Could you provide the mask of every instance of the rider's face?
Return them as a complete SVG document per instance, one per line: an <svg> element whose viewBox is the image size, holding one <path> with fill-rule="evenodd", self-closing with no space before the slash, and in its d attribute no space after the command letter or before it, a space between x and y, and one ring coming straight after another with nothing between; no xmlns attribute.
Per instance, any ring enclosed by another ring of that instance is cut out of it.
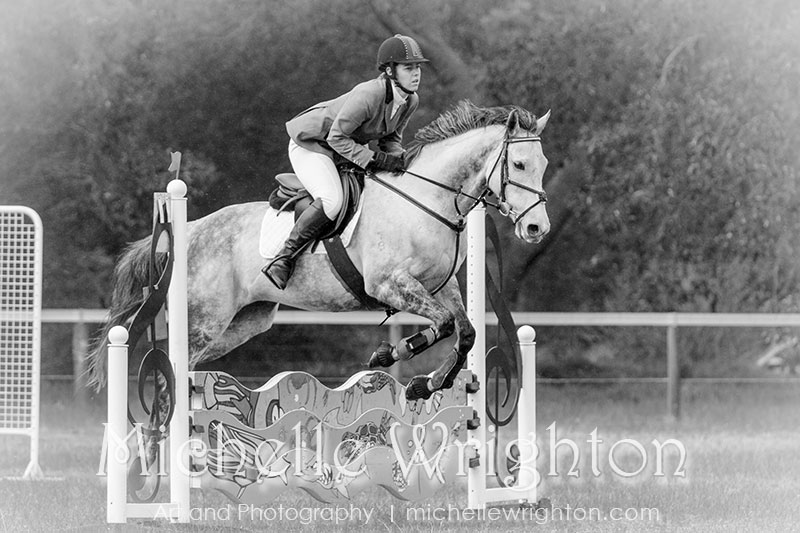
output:
<svg viewBox="0 0 800 533"><path fill-rule="evenodd" d="M402 87L408 91L415 92L418 90L421 78L421 71L420 64L415 63L413 64L397 64L395 70L397 83Z"/></svg>

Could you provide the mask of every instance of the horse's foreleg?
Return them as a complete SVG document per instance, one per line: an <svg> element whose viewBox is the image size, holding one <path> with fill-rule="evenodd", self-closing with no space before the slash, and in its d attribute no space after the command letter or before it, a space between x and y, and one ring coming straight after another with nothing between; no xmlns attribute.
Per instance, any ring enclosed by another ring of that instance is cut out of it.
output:
<svg viewBox="0 0 800 533"><path fill-rule="evenodd" d="M474 333L466 317L455 280L451 280L435 297L428 292L421 283L406 272L394 272L391 277L373 287L373 296L400 310L412 313L429 319L433 322L432 326L400 341L396 347L384 342L372 356L369 363L371 367L382 366L389 366L398 360L408 360L425 350L442 339L451 336L458 327L459 338L454 349L436 371L429 376L418 376L413 378L407 389L407 398L412 399L427 399L434 391L451 386L466 357L466 353L474 340Z"/></svg>
<svg viewBox="0 0 800 533"><path fill-rule="evenodd" d="M372 356L369 363L370 367L387 367L399 360L409 360L442 339L453 334L455 321L453 315L427 291L421 283L405 271L400 271L375 286L371 292L373 296L398 310L415 314L431 320L433 325L413 335L403 338L396 346L384 341Z"/></svg>
<svg viewBox="0 0 800 533"><path fill-rule="evenodd" d="M381 367L389 367L399 360L409 360L431 346L443 337L437 337L438 330L432 326L411 336L403 338L398 345L394 345L384 340L372 355L369 362L370 368Z"/></svg>
<svg viewBox="0 0 800 533"><path fill-rule="evenodd" d="M468 354L475 342L475 330L468 318L461 296L456 278L451 278L447 285L436 295L437 299L450 310L454 317L457 337L453 350L431 376L431 384L437 388L447 389L451 388L458 374L465 364Z"/></svg>

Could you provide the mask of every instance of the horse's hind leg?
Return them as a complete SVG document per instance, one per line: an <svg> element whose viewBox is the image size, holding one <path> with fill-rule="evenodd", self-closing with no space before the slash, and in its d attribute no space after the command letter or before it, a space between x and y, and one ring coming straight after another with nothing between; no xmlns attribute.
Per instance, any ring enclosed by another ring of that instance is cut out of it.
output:
<svg viewBox="0 0 800 533"><path fill-rule="evenodd" d="M222 333L200 353L194 354L189 365L193 368L198 362L215 360L225 355L237 347L243 344L253 337L268 330L272 325L279 306L277 303L264 301L253 303L241 309L234 317Z"/></svg>
<svg viewBox="0 0 800 533"><path fill-rule="evenodd" d="M201 350L190 350L190 358L189 365L192 370L199 362L213 360L223 356L256 335L269 329L273 322L279 304L271 302L256 302L245 307L237 313L224 331ZM155 427L167 419L171 406L174 406L174 398L170 397L165 376L159 372L156 377L156 393L159 398L157 407L158 411ZM161 436L147 438L147 464L151 465L157 459L158 442Z"/></svg>
<svg viewBox="0 0 800 533"><path fill-rule="evenodd" d="M412 400L429 398L434 391L451 387L458 371L462 368L469 350L474 342L474 329L467 318L455 279L451 279L435 297L428 292L419 281L406 272L394 272L391 277L374 287L373 296L402 311L406 311L429 319L433 322L432 326L404 339L396 346L383 342L370 360L370 367L389 366L398 360L408 360L441 340L457 332L458 336L453 350L435 371L428 376L417 376L412 379L407 388L407 398Z"/></svg>

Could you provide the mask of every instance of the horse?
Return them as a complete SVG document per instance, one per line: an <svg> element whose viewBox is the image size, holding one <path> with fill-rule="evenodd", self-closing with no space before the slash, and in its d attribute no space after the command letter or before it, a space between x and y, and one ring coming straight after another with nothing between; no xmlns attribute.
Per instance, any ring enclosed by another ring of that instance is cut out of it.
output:
<svg viewBox="0 0 800 533"><path fill-rule="evenodd" d="M392 345L383 341L369 359L370 367L388 366L399 360L407 360L455 333L454 348L431 374L413 377L406 390L408 400L428 399L434 391L451 387L473 344L476 332L468 319L454 273L465 260L466 250L458 244L466 214L480 203L493 206L512 219L516 237L528 243L539 243L550 229L542 178L548 163L541 146L541 134L549 118L549 111L541 118L518 106L480 107L463 100L418 131L407 152L407 169L401 173L368 173L363 187L361 213L346 249L354 265L363 276L365 293L388 307L430 319L431 326ZM264 260L258 252L259 233L269 203L251 202L227 206L188 224L188 305L190 370L202 362L218 359L254 336L270 329L280 304L306 310L343 312L364 309L366 305L347 290L333 273L327 254L305 253L298 258L296 268L285 290L276 289L261 272ZM105 339L111 327L128 321L143 301L142 287L147 284L150 237L131 243L121 255L114 270L114 288L107 322L89 359L90 384L100 389L105 383Z"/></svg>

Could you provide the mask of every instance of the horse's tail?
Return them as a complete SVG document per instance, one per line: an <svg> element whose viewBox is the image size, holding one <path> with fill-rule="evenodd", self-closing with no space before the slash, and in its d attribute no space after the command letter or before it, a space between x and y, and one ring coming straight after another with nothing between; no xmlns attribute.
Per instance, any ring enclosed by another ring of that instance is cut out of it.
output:
<svg viewBox="0 0 800 533"><path fill-rule="evenodd" d="M149 284L151 237L147 237L129 245L119 258L114 271L112 300L102 332L93 341L93 346L88 356L88 386L98 390L104 386L106 381L106 350L109 332L115 325L123 325L133 316L144 300L143 288Z"/></svg>

